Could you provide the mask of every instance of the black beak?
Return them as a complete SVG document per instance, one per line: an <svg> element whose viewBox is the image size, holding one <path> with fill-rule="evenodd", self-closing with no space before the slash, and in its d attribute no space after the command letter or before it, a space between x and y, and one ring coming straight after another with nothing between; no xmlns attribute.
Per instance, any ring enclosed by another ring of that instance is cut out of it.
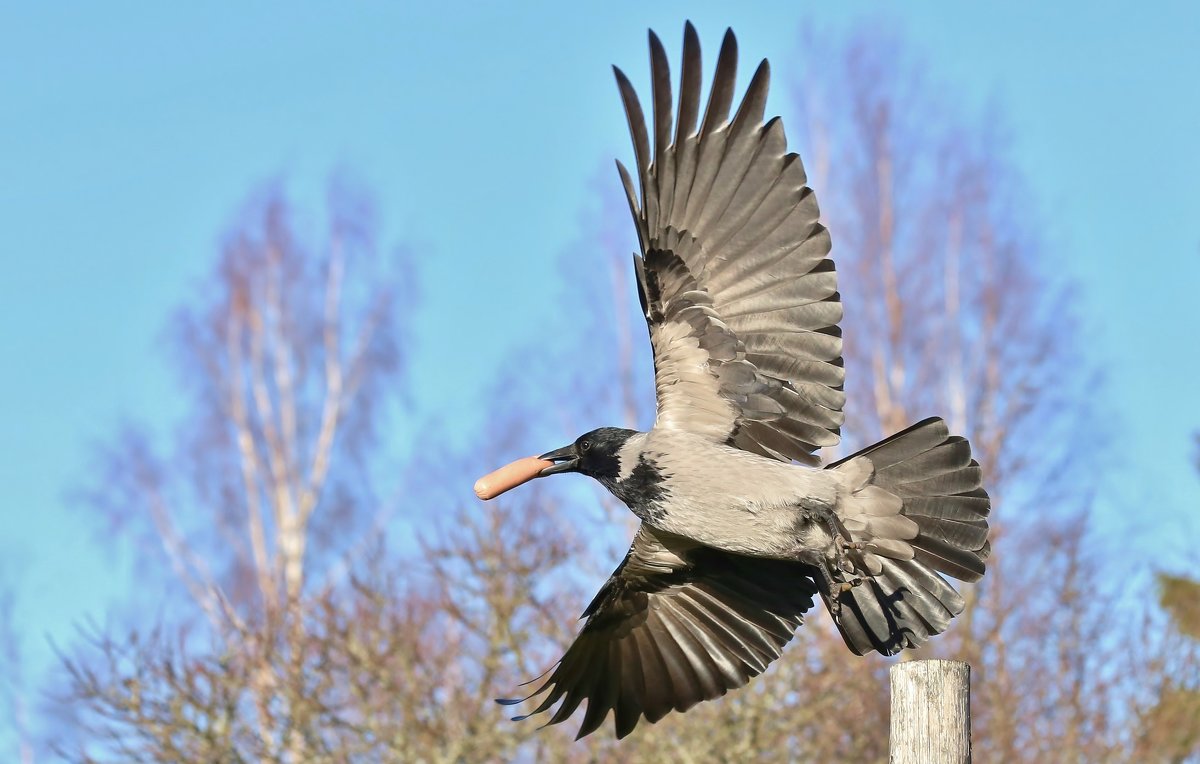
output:
<svg viewBox="0 0 1200 764"><path fill-rule="evenodd" d="M540 459L557 463L540 471L539 476L543 477L554 474L573 471L577 468L579 460L575 450L574 444L540 455Z"/></svg>

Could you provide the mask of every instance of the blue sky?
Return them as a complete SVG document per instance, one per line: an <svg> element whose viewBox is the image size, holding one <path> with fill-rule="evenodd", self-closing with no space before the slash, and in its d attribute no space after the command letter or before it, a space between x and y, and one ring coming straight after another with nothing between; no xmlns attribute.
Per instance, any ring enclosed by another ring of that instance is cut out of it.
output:
<svg viewBox="0 0 1200 764"><path fill-rule="evenodd" d="M459 408L469 423L492 367L557 305L557 254L577 235L598 173L630 150L609 66L618 62L641 87L646 83L645 29L656 28L676 59L683 19L694 20L710 57L725 26L734 26L746 58L770 57L779 71L799 43L802 22L833 33L872 18L898 28L938 82L974 102L995 101L1006 116L1054 264L1078 284L1087 353L1106 377L1096 414L1113 419L1120 458L1110 474L1080 476L1100 492L1108 529L1130 538L1136 554L1188 560L1186 538L1200 532L1200 484L1191 468L1191 433L1200 428L1197 294L1200 290L1199 105L1193 75L1200 70L1200 12L1190 3L852 3L603 3L356 4L353 9L258 2L234 5L104 3L67 10L36 4L0 4L0 341L3 436L0 440L0 581L18 587L17 614L35 670L49 659L42 636L66 640L84 615L98 617L131 586L122 554L106 550L67 494L87 468L89 448L125 417L162 420L178 406L160 338L165 319L208 271L220 232L252 186L280 176L302 197L317 201L330 171L345 169L376 192L387 242L402 242L422 252L425 301L419 316L416 378L419 405ZM465 358L454 349L467 336L482 350ZM781 110L781 86L768 110Z"/></svg>

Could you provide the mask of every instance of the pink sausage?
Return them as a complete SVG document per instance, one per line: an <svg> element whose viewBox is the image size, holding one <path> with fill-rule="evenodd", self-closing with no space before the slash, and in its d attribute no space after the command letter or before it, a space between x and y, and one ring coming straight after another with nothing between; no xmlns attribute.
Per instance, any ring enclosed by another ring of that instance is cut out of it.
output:
<svg viewBox="0 0 1200 764"><path fill-rule="evenodd" d="M496 497L505 492L539 476L541 470L553 465L553 462L543 460L530 456L515 461L484 476L477 480L474 486L475 493L481 500L488 500Z"/></svg>

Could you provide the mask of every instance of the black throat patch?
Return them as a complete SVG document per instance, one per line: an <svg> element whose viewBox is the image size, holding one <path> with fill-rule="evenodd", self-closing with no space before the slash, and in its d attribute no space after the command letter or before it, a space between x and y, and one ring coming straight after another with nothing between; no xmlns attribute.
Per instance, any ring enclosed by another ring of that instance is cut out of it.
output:
<svg viewBox="0 0 1200 764"><path fill-rule="evenodd" d="M628 478L623 480L609 479L601 481L616 497L622 501L641 519L650 522L661 519L666 513L666 504L670 495L664 474L655 461L643 454L639 455L639 459Z"/></svg>

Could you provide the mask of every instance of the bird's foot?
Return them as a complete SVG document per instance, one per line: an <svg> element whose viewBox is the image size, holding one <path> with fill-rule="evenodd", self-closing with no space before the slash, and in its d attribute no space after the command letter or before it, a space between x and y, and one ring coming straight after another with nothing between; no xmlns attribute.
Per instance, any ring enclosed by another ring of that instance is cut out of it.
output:
<svg viewBox="0 0 1200 764"><path fill-rule="evenodd" d="M840 553L845 553L851 551L860 552L864 550L866 546L865 542L857 541L850 541L840 534L834 537L835 549Z"/></svg>
<svg viewBox="0 0 1200 764"><path fill-rule="evenodd" d="M846 574L857 577L866 573L866 566L861 564L862 556L866 546L864 542L854 541L847 541L843 536L839 535L834 537L834 559L837 569ZM856 579L861 583L861 578Z"/></svg>
<svg viewBox="0 0 1200 764"><path fill-rule="evenodd" d="M859 586L864 582L862 578L857 577L846 581L833 582L830 587L830 597L837 598L842 594Z"/></svg>
<svg viewBox="0 0 1200 764"><path fill-rule="evenodd" d="M822 567L827 588L826 595L829 609L835 620L840 620L841 610L841 596L864 582L865 578L855 575L851 578L845 578L841 569L833 569L828 562L822 561ZM849 571L852 575L855 571Z"/></svg>

